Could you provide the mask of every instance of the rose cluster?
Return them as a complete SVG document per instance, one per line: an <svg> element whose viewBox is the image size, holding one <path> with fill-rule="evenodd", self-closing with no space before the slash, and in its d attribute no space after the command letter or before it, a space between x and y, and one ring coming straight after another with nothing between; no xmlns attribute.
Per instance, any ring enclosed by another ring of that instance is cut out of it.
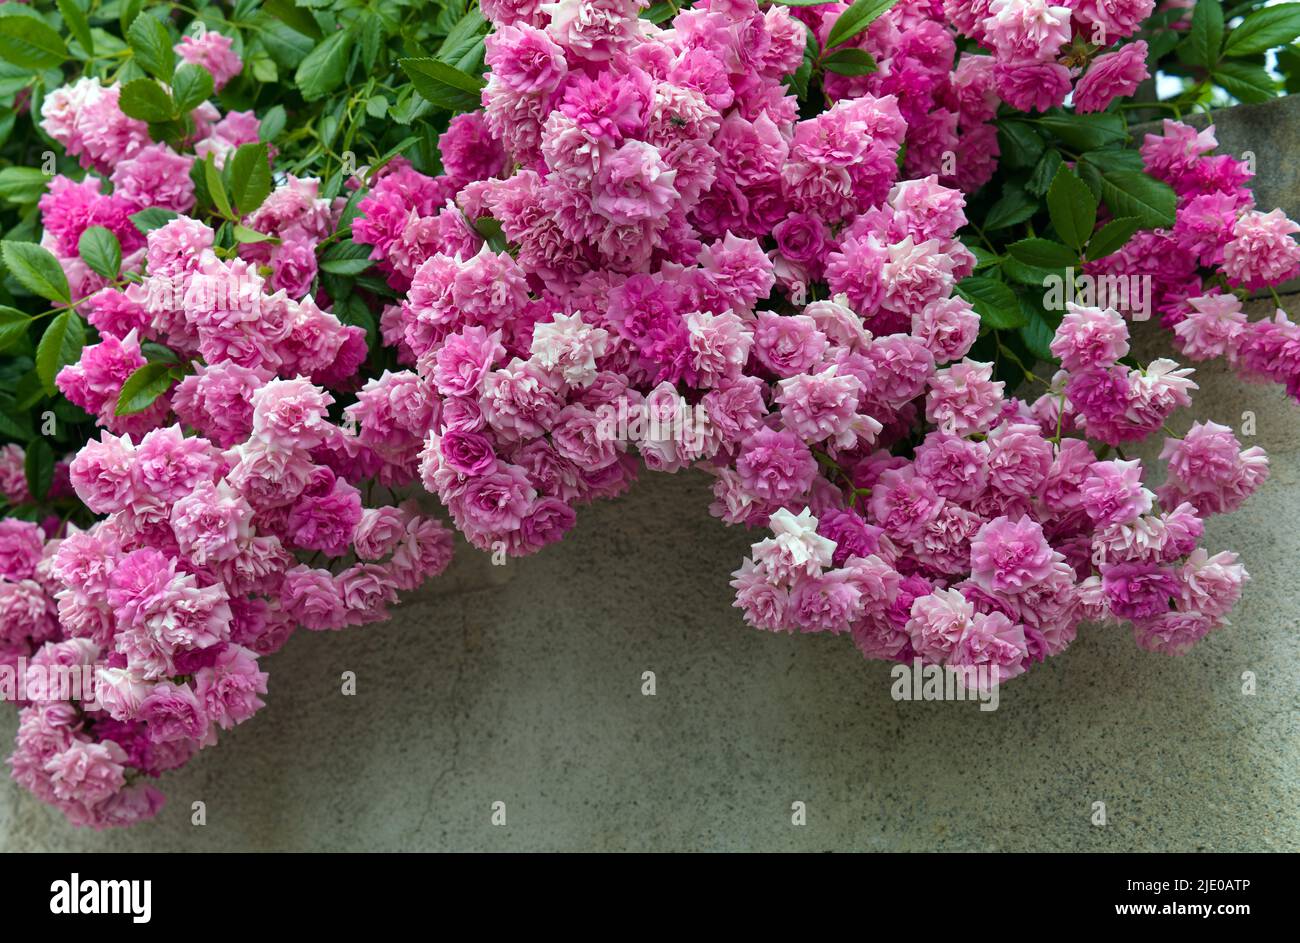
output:
<svg viewBox="0 0 1300 943"><path fill-rule="evenodd" d="M1109 48L1132 36L1154 9L1155 0L942 0L943 15L962 34L986 48L997 96L1020 111L1044 111L1062 105L1071 94L1076 113L1102 112L1116 97L1132 95L1149 75L1147 66L1148 44L1141 40L1125 43L1114 51L1094 55L1097 50Z"/></svg>
<svg viewBox="0 0 1300 943"><path fill-rule="evenodd" d="M366 384L347 407L335 400L363 383L356 374L367 353L364 329L343 324L308 293L316 274L316 246L335 229L341 205L319 198L316 181L286 176L241 223L272 239L222 245L214 228L185 214L196 210L190 169L207 154L220 166L236 147L257 141L258 120L250 113L219 116L207 103L194 110L195 136L178 153L118 109L118 88L86 79L46 98L46 128L92 171L111 172L109 192L91 172L82 183L57 176L40 202L45 246L55 255L98 338L56 376L57 387L105 430L56 471L50 497L73 493L100 521L83 531L55 517L43 528L16 520L0 521L0 669L23 711L12 766L14 779L79 824L106 828L154 815L163 797L147 782L182 763L262 707L268 677L258 659L279 649L297 626L329 631L383 620L399 593L444 570L451 557L451 533L410 502L372 505L373 488L411 480L415 455L404 453L397 428L428 429L431 405L422 390L383 379ZM81 237L92 225L109 229L123 250L122 276L113 280L91 271L79 256ZM209 68L220 86L240 69L227 40L211 32L176 47L181 57ZM144 409L120 409L127 379L151 362L166 366L168 388ZM28 501L21 449L0 455L0 483L10 504ZM167 211L168 221L151 229L131 217L143 210ZM85 683L55 685L61 674Z"/></svg>
<svg viewBox="0 0 1300 943"><path fill-rule="evenodd" d="M1281 383L1291 397L1300 401L1300 328L1279 308L1273 317L1249 322L1242 302L1252 291L1271 290L1300 274L1300 226L1279 210L1259 211L1248 185L1253 175L1249 162L1218 153L1213 124L1200 131L1185 124L1166 119L1162 134L1147 134L1140 149L1147 172L1171 185L1179 199L1173 228L1138 232L1120 251L1086 266L1090 275L1150 276L1154 306L1165 326L1172 328L1176 347L1193 361L1223 357L1246 378Z"/></svg>
<svg viewBox="0 0 1300 943"><path fill-rule="evenodd" d="M804 29L785 8L728 2L682 11L665 30L636 17L636 4L599 2L486 11L500 20L488 40L489 77L482 113L459 116L440 141L446 174L430 179L403 165L387 169L364 200L352 231L408 295L382 317L384 336L416 370L401 382L424 384L435 404L419 464L422 477L473 544L523 554L561 536L574 522L573 503L621 492L637 467L626 449L635 440L648 467L670 471L732 451L762 415L761 384L744 373L752 358L792 377L826 330L853 330L853 326L753 312L776 284L800 294L831 265L844 285L872 298L886 320L908 319L903 305L943 293L974 261L952 238L961 222L960 195L928 179L898 190L899 228L878 231L870 218L836 241L831 233L890 195L905 127L895 96L862 95L801 122L796 101L780 80L802 61ZM976 319L959 303L928 312L934 329L974 332ZM513 251L496 251L479 236L475 222L493 218ZM692 425L691 437L663 433L686 425L698 408L713 419ZM869 425L838 430L847 439L875 434ZM875 274L888 289L863 284Z"/></svg>
<svg viewBox="0 0 1300 943"><path fill-rule="evenodd" d="M251 395L251 427L245 439L226 450L175 425L152 429L138 441L106 432L81 450L71 464L71 483L86 506L105 520L42 545L30 531L4 537L15 587L6 597L20 593L42 620L26 641L38 646L26 668L27 677L52 665L90 668L94 689L69 693L29 683L12 766L16 780L79 824L101 827L126 823L156 812L162 796L144 781L181 764L262 707L267 678L257 659L279 649L298 625L324 631L383 620L400 590L413 588L445 568L451 555L450 533L413 506L363 507L362 494L344 477L357 471L349 456L352 434L328 420L329 393L301 377L257 383Z"/></svg>
<svg viewBox="0 0 1300 943"><path fill-rule="evenodd" d="M1116 311L1072 306L1052 345L1064 366L1048 391L1031 403L1008 395L987 364L964 359L921 376L926 423L909 434L915 445L910 457L884 452L839 456L831 466L833 489L824 480L769 518L772 536L757 543L732 582L747 621L764 630L849 633L866 657L943 664L965 671L982 666L996 667L1002 681L1067 648L1082 621L1127 620L1142 648L1178 655L1225 621L1248 576L1231 551L1211 555L1198 545L1208 515L1233 510L1267 478L1268 460L1257 446L1243 450L1229 429L1212 423L1196 423L1182 439L1168 438L1161 458L1169 464L1165 484L1153 493L1139 461L1099 456L1090 438L1102 443L1149 435L1175 405L1187 405L1190 379L1170 361L1158 361L1142 371L1115 366L1128 349L1127 325ZM1114 372L1124 391L1122 402L1094 421L1093 381L1078 383L1096 371ZM786 461L777 474L786 479L798 464Z"/></svg>

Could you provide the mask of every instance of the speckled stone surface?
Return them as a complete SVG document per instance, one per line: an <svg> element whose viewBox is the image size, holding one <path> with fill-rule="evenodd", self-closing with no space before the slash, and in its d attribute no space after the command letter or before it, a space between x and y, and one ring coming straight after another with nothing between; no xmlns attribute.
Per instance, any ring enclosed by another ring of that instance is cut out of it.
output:
<svg viewBox="0 0 1300 943"><path fill-rule="evenodd" d="M1292 218L1300 218L1300 161L1296 157L1300 144L1300 96L1287 96L1266 103L1238 106L1205 114L1187 114L1180 120L1201 130L1213 122L1219 147L1215 153L1230 153L1241 160L1253 154L1256 176L1253 185L1258 208L1265 211L1280 207ZM1133 126L1135 144L1140 144L1145 132L1159 133L1160 122Z"/></svg>
<svg viewBox="0 0 1300 943"><path fill-rule="evenodd" d="M1300 411L1272 387L1247 387L1220 370L1202 375L1201 414L1240 429L1244 410L1256 412L1257 442L1273 454L1273 478L1244 510L1210 523L1209 547L1239 549L1254 576L1233 623L1181 660L1140 652L1120 629L1087 627L1071 651L1005 686L998 711L981 713L975 703L894 702L887 665L863 661L846 638L773 636L746 629L732 609L727 581L751 538L708 517L708 480L701 475L648 476L623 500L585 508L571 538L535 557L496 567L466 547L449 574L383 625L329 635L299 633L271 662L269 709L162 784L171 799L158 820L123 833L78 832L9 782L0 782L0 847L9 850L668 850L1300 850L1300 584L1294 574L1300 551ZM207 826L190 825L192 801L207 803ZM15 725L13 710L0 713L0 735L8 743ZM343 671L357 673L357 695L339 693ZM806 803L807 825L791 824L791 803ZM1106 802L1107 826L1090 824L1096 801ZM491 824L493 802L505 802L506 825ZM1258 692L1242 695L1244 671L1256 673ZM641 694L644 671L655 672L656 695ZM1138 347L1143 360L1162 348L1159 341Z"/></svg>

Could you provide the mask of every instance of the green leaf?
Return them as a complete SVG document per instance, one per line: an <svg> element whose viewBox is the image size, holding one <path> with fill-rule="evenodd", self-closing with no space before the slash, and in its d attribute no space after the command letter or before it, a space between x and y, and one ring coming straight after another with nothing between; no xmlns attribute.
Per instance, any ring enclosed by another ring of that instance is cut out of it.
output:
<svg viewBox="0 0 1300 943"><path fill-rule="evenodd" d="M0 409L0 434L16 440L26 441L32 437L32 432L30 418L25 414L11 415Z"/></svg>
<svg viewBox="0 0 1300 943"><path fill-rule="evenodd" d="M57 392L55 377L63 367L78 360L85 340L85 329L80 317L73 310L65 310L55 317L46 328L38 345L35 360L37 372L46 391L51 395Z"/></svg>
<svg viewBox="0 0 1300 943"><path fill-rule="evenodd" d="M1044 143L1041 137L1033 127L1022 121L1002 120L997 122L999 147L1002 157L1002 161L1009 169L1033 167L1040 159L1044 151Z"/></svg>
<svg viewBox="0 0 1300 943"><path fill-rule="evenodd" d="M1223 51L1225 56L1247 56L1264 52L1279 46L1287 45L1300 36L1300 3L1287 3L1260 9L1246 16L1240 24L1229 33Z"/></svg>
<svg viewBox="0 0 1300 943"><path fill-rule="evenodd" d="M1092 114L1048 114L1034 120L1037 125L1052 132L1070 148L1076 151L1096 150L1110 145L1124 143L1129 135L1122 115L1110 113Z"/></svg>
<svg viewBox="0 0 1300 943"><path fill-rule="evenodd" d="M1243 103L1258 103L1272 100L1277 94L1277 83L1263 67L1243 62L1222 62L1212 73L1212 79L1225 90Z"/></svg>
<svg viewBox="0 0 1300 943"><path fill-rule="evenodd" d="M971 276L958 283L955 288L956 292L970 303L980 316L982 324L997 330L1013 329L1027 323L1014 291L1002 282L982 276Z"/></svg>
<svg viewBox="0 0 1300 943"><path fill-rule="evenodd" d="M1121 249L1140 227L1140 220L1135 217L1121 217L1110 221L1095 233L1090 240L1087 247L1087 259L1092 260L1103 258Z"/></svg>
<svg viewBox="0 0 1300 943"><path fill-rule="evenodd" d="M187 62L178 67L172 82L172 94L177 110L187 114L214 94L214 80L210 72L202 66Z"/></svg>
<svg viewBox="0 0 1300 943"><path fill-rule="evenodd" d="M52 254L42 247L33 243L19 242L5 240L0 246L0 256L11 273L27 290L50 301L70 303L70 290L66 276L61 266Z"/></svg>
<svg viewBox="0 0 1300 943"><path fill-rule="evenodd" d="M1098 203L1092 192L1074 172L1063 165L1058 171L1047 194L1047 202L1052 223L1058 234L1067 244L1075 249L1081 249L1090 237L1095 226Z"/></svg>
<svg viewBox="0 0 1300 943"><path fill-rule="evenodd" d="M993 266L997 265L1001 262L1001 257L977 245L969 245L967 248L975 258L974 270L976 271Z"/></svg>
<svg viewBox="0 0 1300 943"><path fill-rule="evenodd" d="M377 15L369 11L365 11L360 22L359 36L362 53L362 64L367 72L373 72L385 39L385 31L382 19Z"/></svg>
<svg viewBox="0 0 1300 943"><path fill-rule="evenodd" d="M367 101L365 108L368 115L378 119L382 119L387 116L389 104L385 96L378 94L370 97Z"/></svg>
<svg viewBox="0 0 1300 943"><path fill-rule="evenodd" d="M1180 59L1186 64L1210 68L1218 62L1223 41L1224 25L1223 9L1219 0L1197 0L1188 37L1180 54Z"/></svg>
<svg viewBox="0 0 1300 943"><path fill-rule="evenodd" d="M1178 197L1170 186L1143 173L1135 171L1101 171L1102 197L1114 217L1136 217L1140 222L1141 228L1167 228L1173 226Z"/></svg>
<svg viewBox="0 0 1300 943"><path fill-rule="evenodd" d="M1055 356L1049 348L1056 332L1035 305L1021 296L1022 310L1028 322L1019 329L1019 336L1033 355L1041 361L1055 361Z"/></svg>
<svg viewBox="0 0 1300 943"><path fill-rule="evenodd" d="M94 43L86 13L79 4L78 0L57 0L57 5L66 27L79 42L87 56L92 56L94 52Z"/></svg>
<svg viewBox="0 0 1300 943"><path fill-rule="evenodd" d="M230 188L234 204L241 216L246 216L259 207L271 191L271 174L267 144L262 143L251 143L240 146L230 161Z"/></svg>
<svg viewBox="0 0 1300 943"><path fill-rule="evenodd" d="M93 271L109 280L116 279L120 271L122 256L121 246L116 236L106 228L101 226L92 226L84 230L80 238L78 247L80 256Z"/></svg>
<svg viewBox="0 0 1300 943"><path fill-rule="evenodd" d="M146 342L141 345L141 351L148 362L163 362L173 364L179 363L179 359L172 349L156 342Z"/></svg>
<svg viewBox="0 0 1300 943"><path fill-rule="evenodd" d="M878 66L872 55L863 49L853 48L843 48L832 53L822 62L826 71L849 76L857 76L870 74L878 71Z"/></svg>
<svg viewBox="0 0 1300 943"><path fill-rule="evenodd" d="M469 75L435 59L427 58L405 58L397 60L421 97L438 107L454 112L477 109L481 104L480 90L486 85L481 77Z"/></svg>
<svg viewBox="0 0 1300 943"><path fill-rule="evenodd" d="M370 259L366 258L358 259L339 259L322 261L319 266L321 270L329 273L344 276L355 276L368 269L373 263Z"/></svg>
<svg viewBox="0 0 1300 943"><path fill-rule="evenodd" d="M135 59L144 70L160 80L168 81L175 72L175 56L171 34L159 19L147 13L140 13L133 21L127 31L126 37L133 51Z"/></svg>
<svg viewBox="0 0 1300 943"><path fill-rule="evenodd" d="M984 221L984 229L991 231L1021 223L1032 217L1039 207L1039 202L1025 193L1024 189L1014 184L1007 184L1003 195L990 209Z"/></svg>
<svg viewBox="0 0 1300 943"><path fill-rule="evenodd" d="M436 58L450 64L454 64L462 59L481 39L481 35L484 31L485 20L477 4L473 4L448 33L439 49Z"/></svg>
<svg viewBox="0 0 1300 943"><path fill-rule="evenodd" d="M234 215L221 173L216 167L213 155L209 154L203 163L204 173L204 180L208 193L219 213L227 219L233 219Z"/></svg>
<svg viewBox="0 0 1300 943"><path fill-rule="evenodd" d="M274 142L285 127L287 122L287 114L283 106L276 105L266 111L260 126L260 137L267 142Z"/></svg>
<svg viewBox="0 0 1300 943"><path fill-rule="evenodd" d="M277 237L262 233L247 227L241 224L236 224L233 228L233 235L237 242L244 244L268 243L277 244L281 241Z"/></svg>
<svg viewBox="0 0 1300 943"><path fill-rule="evenodd" d="M39 169L35 168L13 166L0 170L0 197L16 204L25 204L34 203L44 192L51 178Z"/></svg>
<svg viewBox="0 0 1300 943"><path fill-rule="evenodd" d="M308 11L298 6L291 0L267 0L263 5L263 11L298 33L318 41L323 35L318 24Z"/></svg>
<svg viewBox="0 0 1300 943"><path fill-rule="evenodd" d="M323 97L340 85L344 79L353 42L353 34L349 31L340 31L331 34L320 43L302 60L295 73L295 81L304 99L312 101Z"/></svg>
<svg viewBox="0 0 1300 943"><path fill-rule="evenodd" d="M893 6L896 0L855 0L855 2L837 18L828 35L826 45L828 49L840 44L862 32L876 19Z"/></svg>
<svg viewBox="0 0 1300 943"><path fill-rule="evenodd" d="M35 438L28 442L25 451L24 467L29 492L35 501L43 501L47 496L52 483L55 464L55 458L51 445L43 438Z"/></svg>
<svg viewBox="0 0 1300 943"><path fill-rule="evenodd" d="M176 107L167 91L157 82L148 78L138 78L129 82L122 88L119 99L119 106L124 113L130 117L152 123L169 121L176 117Z"/></svg>
<svg viewBox="0 0 1300 943"><path fill-rule="evenodd" d="M6 306L0 306L0 351L5 350L25 337L32 322L31 317L22 311Z"/></svg>
<svg viewBox="0 0 1300 943"><path fill-rule="evenodd" d="M657 25L675 16L678 11L676 6L667 2L660 2L652 5L640 13L639 17ZM789 0L788 5L810 5L825 2L825 0ZM779 3L785 3L787 0L774 0Z"/></svg>
<svg viewBox="0 0 1300 943"><path fill-rule="evenodd" d="M374 264L370 256L370 247L349 241L341 241L328 248L325 252L319 265L321 270L332 274L344 276L356 276Z"/></svg>
<svg viewBox="0 0 1300 943"><path fill-rule="evenodd" d="M176 212L158 207L150 207L128 216L133 223L143 234L147 234L179 216Z"/></svg>
<svg viewBox="0 0 1300 943"><path fill-rule="evenodd" d="M1058 151L1053 148L1046 149L1025 184L1025 190L1037 197L1045 197L1056 175L1063 163L1063 159Z"/></svg>
<svg viewBox="0 0 1300 943"><path fill-rule="evenodd" d="M1077 265L1079 258L1078 252L1062 244L1042 238L1027 238L1011 244L1007 248L1008 253L1017 260L1027 265L1049 269Z"/></svg>
<svg viewBox="0 0 1300 943"><path fill-rule="evenodd" d="M55 30L35 16L9 15L0 17L0 59L22 68L40 70L57 68L68 58L69 52L63 40Z"/></svg>
<svg viewBox="0 0 1300 943"><path fill-rule="evenodd" d="M1054 276L1060 276L1062 270L1058 268L1048 268L1028 264L1009 255L1003 260L1001 268L1006 278L1017 284L1042 288L1047 284L1047 279Z"/></svg>
<svg viewBox="0 0 1300 943"><path fill-rule="evenodd" d="M150 407L157 399L168 391L177 378L175 365L169 363L159 361L149 362L135 370L127 379L122 386L114 412L118 416L128 415L140 412Z"/></svg>

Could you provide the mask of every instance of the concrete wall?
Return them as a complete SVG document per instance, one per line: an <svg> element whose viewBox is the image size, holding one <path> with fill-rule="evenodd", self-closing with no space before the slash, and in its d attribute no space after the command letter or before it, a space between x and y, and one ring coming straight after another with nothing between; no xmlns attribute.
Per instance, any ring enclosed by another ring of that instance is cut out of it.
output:
<svg viewBox="0 0 1300 943"><path fill-rule="evenodd" d="M1257 414L1256 438L1272 454L1273 478L1242 512L1210 521L1208 546L1239 550L1253 576L1233 623L1181 659L1140 652L1120 629L1086 627L1071 651L1005 686L999 710L981 713L975 704L894 702L887 665L863 661L847 639L764 635L742 626L725 583L753 537L708 517L708 480L701 475L647 476L627 498L583 509L571 538L535 557L496 568L464 546L452 570L384 624L331 635L299 634L271 661L269 709L161 784L171 799L157 821L123 832L79 832L11 783L0 781L0 850L798 850L1300 850L1300 659L1298 655L1300 524L1300 409L1273 386L1246 386L1219 367L1201 371L1196 414L1174 417L1175 431L1205 417L1239 428L1244 410ZM1137 354L1144 361L1166 349L1155 325L1143 325ZM0 742L11 742L16 715L0 709ZM190 803L206 802L208 825L190 825ZM357 696L339 694L343 671L357 673ZM657 695L641 695L642 671L656 672ZM790 824L795 800L807 803L807 826ZM1095 801L1107 803L1108 825L1090 824ZM491 825L492 803L506 803L506 826ZM1244 671L1257 675L1258 694L1242 695ZM1220 137L1232 149L1235 134L1228 118Z"/></svg>

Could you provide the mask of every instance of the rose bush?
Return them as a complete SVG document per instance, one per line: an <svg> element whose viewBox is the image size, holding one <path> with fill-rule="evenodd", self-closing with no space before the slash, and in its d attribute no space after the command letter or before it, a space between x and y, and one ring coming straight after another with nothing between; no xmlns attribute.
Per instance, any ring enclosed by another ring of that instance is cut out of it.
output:
<svg viewBox="0 0 1300 943"><path fill-rule="evenodd" d="M382 620L395 597L448 565L451 533L409 497L426 490L474 548L519 557L563 538L583 503L624 493L642 469L712 475L715 517L765 532L730 580L745 621L760 630L845 633L866 657L946 665L976 685L1005 680L1068 648L1083 622L1125 622L1141 648L1178 655L1225 622L1248 577L1235 552L1202 547L1205 518L1235 509L1267 479L1267 456L1207 418L1175 436L1166 422L1197 390L1192 369L1169 358L1134 360L1130 325L1157 316L1181 357L1219 358L1300 398L1300 331L1283 312L1251 323L1242 302L1300 275L1300 226L1252 199L1250 163L1218 152L1213 130L1180 120L1211 105L1261 101L1292 85L1300 5L1129 0L857 0L854 4L728 0L647 6L634 0L495 0L483 4L260 0L198 7L61 0L56 4L0 4L1 196L5 201L0 488L9 507L0 532L0 666L23 685L14 778L79 824L120 825L154 814L162 797L149 783L260 709L268 678L260 663L300 625L319 631ZM1126 456L1125 446L1163 432L1159 469ZM50 690L55 667L94 679L94 695ZM1130 132L1129 117L1164 119L1151 132Z"/></svg>

